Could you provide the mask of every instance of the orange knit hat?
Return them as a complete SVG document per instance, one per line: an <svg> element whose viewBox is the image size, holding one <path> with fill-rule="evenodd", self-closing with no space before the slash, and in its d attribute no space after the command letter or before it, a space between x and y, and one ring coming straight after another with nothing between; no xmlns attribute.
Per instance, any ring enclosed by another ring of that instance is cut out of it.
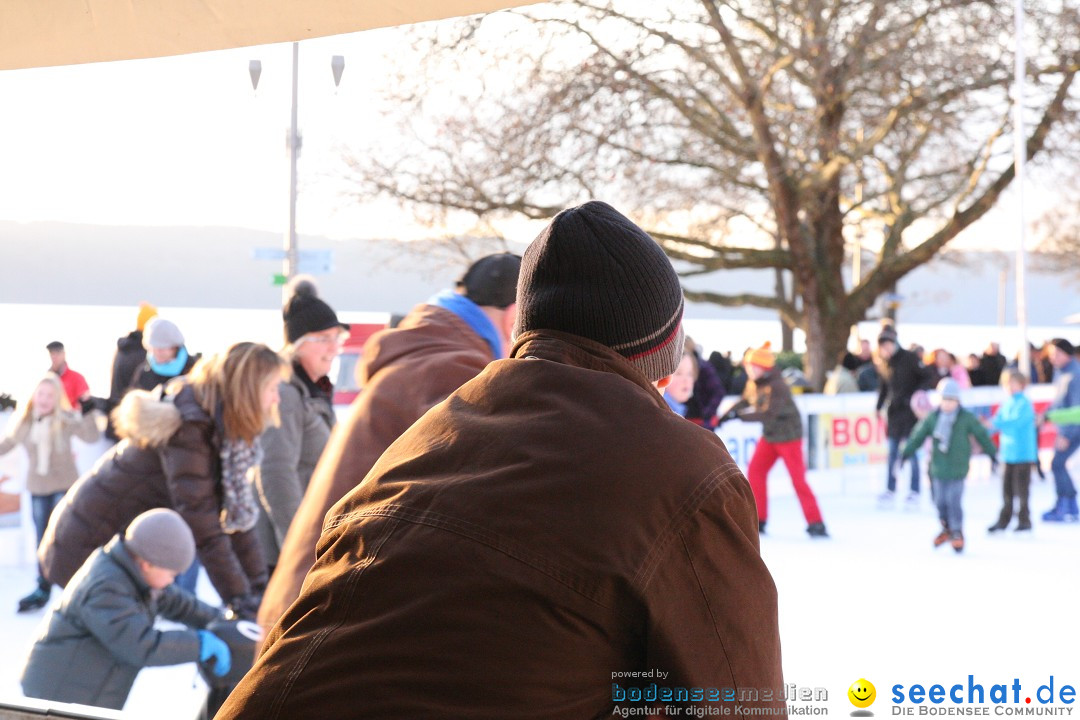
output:
<svg viewBox="0 0 1080 720"><path fill-rule="evenodd" d="M136 329L140 332L144 330L147 322L158 314L157 308L146 302L141 302L140 305L137 317Z"/></svg>
<svg viewBox="0 0 1080 720"><path fill-rule="evenodd" d="M771 343L767 341L759 348L752 349L747 352L744 361L766 369L772 369L775 365L775 355L771 349Z"/></svg>

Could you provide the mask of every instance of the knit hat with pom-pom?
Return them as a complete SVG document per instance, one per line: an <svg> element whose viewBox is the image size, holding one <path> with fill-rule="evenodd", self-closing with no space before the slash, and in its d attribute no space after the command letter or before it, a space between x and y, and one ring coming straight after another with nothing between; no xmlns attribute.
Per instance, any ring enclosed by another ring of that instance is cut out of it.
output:
<svg viewBox="0 0 1080 720"><path fill-rule="evenodd" d="M286 342L291 345L308 333L318 332L336 327L347 329L349 326L339 321L333 309L318 296L318 290L313 279L309 276L298 276L288 285L283 311L284 330Z"/></svg>
<svg viewBox="0 0 1080 720"><path fill-rule="evenodd" d="M761 347L748 350L745 357L745 362L756 365L764 369L772 369L775 365L775 355L771 348L771 343L767 341Z"/></svg>

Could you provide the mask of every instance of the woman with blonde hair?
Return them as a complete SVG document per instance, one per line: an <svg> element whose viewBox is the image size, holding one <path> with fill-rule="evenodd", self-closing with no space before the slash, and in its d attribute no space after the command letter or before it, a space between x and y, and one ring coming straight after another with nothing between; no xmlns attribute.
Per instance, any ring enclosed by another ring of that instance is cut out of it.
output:
<svg viewBox="0 0 1080 720"><path fill-rule="evenodd" d="M37 541L40 545L53 510L78 477L71 441L74 436L86 442L96 442L101 435L96 420L101 414L95 410L80 414L72 409L59 376L49 371L39 380L29 400L22 405L6 436L0 442L0 456L20 445L24 447L29 458L26 487L31 496L31 506ZM37 589L18 601L18 612L24 612L45 607L51 594L51 586L39 569Z"/></svg>
<svg viewBox="0 0 1080 720"><path fill-rule="evenodd" d="M264 345L242 341L221 354L202 359L187 376L177 377L153 391L136 390L127 394L111 416L122 441L112 448L91 472L80 479L62 503L48 528L38 553L47 578L65 586L87 557L143 511L158 507L175 509L187 522L195 536L199 558L220 597L239 617L254 617L266 579L266 563L254 531L259 509L248 473L260 460L258 437L267 425L277 422L278 384L284 369L280 356Z"/></svg>

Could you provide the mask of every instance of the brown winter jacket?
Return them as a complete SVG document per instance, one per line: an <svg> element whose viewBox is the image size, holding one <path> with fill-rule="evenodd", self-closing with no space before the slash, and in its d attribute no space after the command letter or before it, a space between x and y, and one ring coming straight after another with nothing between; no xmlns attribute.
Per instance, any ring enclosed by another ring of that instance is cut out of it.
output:
<svg viewBox="0 0 1080 720"><path fill-rule="evenodd" d="M116 411L129 417L133 435L111 448L96 466L75 484L53 514L38 553L46 578L64 587L90 554L127 526L140 513L157 507L173 508L186 520L195 537L199 557L220 597L228 602L251 593L266 582L266 564L254 531L226 534L221 527L220 439L214 420L197 402L191 388L179 377L167 386L172 398L160 399L160 392L131 391Z"/></svg>
<svg viewBox="0 0 1080 720"><path fill-rule="evenodd" d="M738 412L739 419L748 422L761 422L763 426L763 438L770 443L781 443L801 440L803 435L801 418L789 387L778 368L773 368L764 374L756 381L748 381L741 400L732 410L736 411L745 407L754 408L745 412Z"/></svg>
<svg viewBox="0 0 1080 720"><path fill-rule="evenodd" d="M95 411L85 414L74 411L58 411L60 415L59 433L52 436L47 471L39 474L37 459L38 445L32 438L31 427L34 420L27 416L20 422L11 435L0 440L0 457L21 444L25 447L29 460L26 482L26 488L31 495L47 495L67 491L79 477L71 441L73 436L91 444L100 438L101 433L97 426L97 418L101 416Z"/></svg>
<svg viewBox="0 0 1080 720"><path fill-rule="evenodd" d="M766 705L783 715L785 704L763 698L782 695L776 588L759 554L755 504L747 483L717 436L674 415L654 387L630 363L604 346L570 335L540 330L519 337L510 359L496 362L413 425L379 460L362 484L331 510L318 546L318 558L299 598L269 635L263 654L217 715L218 719L321 717L581 720L612 715L615 694L632 687L759 689L759 701L745 700L743 707ZM617 674L653 669L669 674L661 679L628 678Z"/></svg>
<svg viewBox="0 0 1080 720"><path fill-rule="evenodd" d="M327 511L362 480L386 448L424 413L477 374L493 359L490 346L454 313L434 306L420 304L394 329L382 331L368 339L358 372L362 390L352 405L347 418L335 427L283 542L277 565L260 606L259 621L266 629L272 627L300 593L302 582L315 560L315 549Z"/></svg>

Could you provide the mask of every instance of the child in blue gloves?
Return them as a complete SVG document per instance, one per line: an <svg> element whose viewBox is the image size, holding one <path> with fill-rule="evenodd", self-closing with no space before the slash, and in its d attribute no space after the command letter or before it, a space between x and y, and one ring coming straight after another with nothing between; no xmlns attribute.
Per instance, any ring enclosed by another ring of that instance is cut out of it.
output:
<svg viewBox="0 0 1080 720"><path fill-rule="evenodd" d="M35 642L21 677L23 692L29 697L116 709L122 709L140 668L200 661L208 664L214 674L222 676L229 672L231 660L229 648L221 639L203 628L218 617L220 612L174 584L175 577L190 566L196 553L193 536L185 521L173 510L155 508L136 517L126 530L90 556L68 584L59 603L48 614L43 634ZM195 629L159 630L153 626L158 615Z"/></svg>

